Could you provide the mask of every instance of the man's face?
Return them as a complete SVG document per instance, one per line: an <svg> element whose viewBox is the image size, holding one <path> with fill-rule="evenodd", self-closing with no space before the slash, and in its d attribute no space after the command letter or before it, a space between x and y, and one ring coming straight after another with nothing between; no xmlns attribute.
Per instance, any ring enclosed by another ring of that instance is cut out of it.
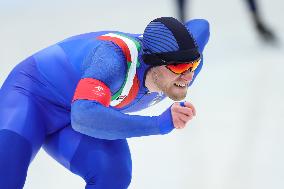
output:
<svg viewBox="0 0 284 189"><path fill-rule="evenodd" d="M154 82L158 89L160 90L166 95L173 100L177 101L182 100L186 97L188 86L188 85L191 81L193 78L194 72L186 71L185 73L181 74L176 74L171 71L165 66L157 66L153 75Z"/></svg>

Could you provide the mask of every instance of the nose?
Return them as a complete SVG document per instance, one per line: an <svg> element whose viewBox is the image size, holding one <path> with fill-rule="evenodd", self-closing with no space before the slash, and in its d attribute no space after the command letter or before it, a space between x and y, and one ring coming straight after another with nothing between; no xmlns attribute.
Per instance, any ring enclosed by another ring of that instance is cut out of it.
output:
<svg viewBox="0 0 284 189"><path fill-rule="evenodd" d="M192 80L194 75L194 72L188 71L184 73L181 75L181 78L187 81L187 82Z"/></svg>

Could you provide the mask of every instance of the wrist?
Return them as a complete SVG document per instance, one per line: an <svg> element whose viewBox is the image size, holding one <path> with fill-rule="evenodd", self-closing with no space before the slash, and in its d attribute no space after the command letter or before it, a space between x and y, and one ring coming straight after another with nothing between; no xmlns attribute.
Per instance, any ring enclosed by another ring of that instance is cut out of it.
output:
<svg viewBox="0 0 284 189"><path fill-rule="evenodd" d="M160 134L167 134L171 132L174 128L174 125L172 120L171 107L168 108L168 109L159 116L157 116L157 118L158 126L160 130Z"/></svg>

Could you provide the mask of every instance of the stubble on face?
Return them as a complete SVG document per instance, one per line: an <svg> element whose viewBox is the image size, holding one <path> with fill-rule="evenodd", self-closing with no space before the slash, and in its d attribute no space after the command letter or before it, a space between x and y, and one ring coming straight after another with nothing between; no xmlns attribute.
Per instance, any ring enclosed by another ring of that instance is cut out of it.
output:
<svg viewBox="0 0 284 189"><path fill-rule="evenodd" d="M171 99L175 101L179 101L184 99L186 96L188 87L187 83L185 87L180 87L175 84L178 83L185 82L180 79L179 75L173 73L166 68L165 67L161 67L156 69L153 72L153 81L157 88L167 96Z"/></svg>

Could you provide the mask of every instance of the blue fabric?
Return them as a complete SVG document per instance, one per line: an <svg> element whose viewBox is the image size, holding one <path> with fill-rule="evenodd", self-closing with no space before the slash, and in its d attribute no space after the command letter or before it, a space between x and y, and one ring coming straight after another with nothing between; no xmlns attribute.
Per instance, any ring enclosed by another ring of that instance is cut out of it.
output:
<svg viewBox="0 0 284 189"><path fill-rule="evenodd" d="M0 189L16 189L23 188L25 181L28 167L31 157L32 151L31 146L27 140L13 131L5 130L0 130Z"/></svg>
<svg viewBox="0 0 284 189"><path fill-rule="evenodd" d="M23 136L33 144L33 148L36 152L41 145L46 135L54 132L70 124L70 104L69 108L62 102L52 84L46 80L40 73L37 68L37 65L33 57L29 57L14 68L4 83L0 91L0 129L9 129Z"/></svg>
<svg viewBox="0 0 284 189"><path fill-rule="evenodd" d="M35 70L35 66L31 64L21 63L11 72L7 79L4 83L0 91L0 130L5 129L10 130L22 136L32 144L33 156L34 156L40 147L44 139L45 131L43 124L41 124L43 117L43 110L40 106L37 101L37 97L32 94L31 91L35 92L44 89L46 85L38 80L38 78L33 74ZM29 58L24 62L31 62ZM26 65L30 68L26 70Z"/></svg>
<svg viewBox="0 0 284 189"><path fill-rule="evenodd" d="M81 140L77 150L73 157L72 161L70 162L71 166L71 171L76 174L80 175L86 182L86 189L126 189L130 183L132 175L132 165L130 153L128 145L126 139L116 140L103 140L90 137L84 136Z"/></svg>
<svg viewBox="0 0 284 189"><path fill-rule="evenodd" d="M47 136L44 144L43 145L44 150L62 165L68 169L70 170L70 162L72 159L75 152L79 145L80 141L83 136L81 133L76 132L72 129L70 125L53 134Z"/></svg>
<svg viewBox="0 0 284 189"><path fill-rule="evenodd" d="M164 122L163 124L158 124L154 122L154 117L140 116L125 115L110 108L106 108L97 103L79 100L72 105L72 115L71 113L72 126L75 130L84 134L98 138L107 139L117 139L150 135L157 134L164 134L170 132L173 128L172 124L165 122L170 120L171 120L171 114L165 113L159 117L160 122ZM91 61L83 63L93 65L86 68L83 77L87 77L98 78L112 88L112 83L115 83L120 80L118 75L115 73L124 73L125 69L124 67L112 66L113 59L115 59L123 65L124 58L116 58L121 55L118 50L106 51L105 48L100 51L99 56L94 53L93 58L89 59ZM195 36L200 49L203 50L206 43L207 43L209 35L209 26L207 21L203 20L195 20L186 24L191 31L194 38ZM103 62L104 70L96 70L94 65L98 65ZM202 61L194 75L194 79L195 79L202 67ZM109 55L104 55L103 51L105 51ZM110 115L112 119L107 119ZM95 49L98 51L101 47ZM190 85L194 82L192 81Z"/></svg>
<svg viewBox="0 0 284 189"><path fill-rule="evenodd" d="M169 133L173 128L171 120L171 114L169 109L159 116L143 116L129 115L124 113L140 110L147 107L155 100L165 98L157 93L148 94L148 90L144 85L144 76L148 68L141 59L141 51L138 58L142 65L136 70L140 81L138 95L130 104L123 108L105 107L94 101L81 100L75 101L71 106L71 100L78 82L80 78L89 77L98 78L107 84L113 94L118 90L125 77L124 73L126 72L125 59L118 46L110 42L102 42L94 38L107 32L100 32L74 36L47 48L26 59L15 67L6 80L0 90L0 174L10 171L13 173L7 175L6 181L2 179L0 188L14 188L8 185L13 180L12 186L22 186L28 165L45 141L44 147L54 158L71 171L83 177L87 184L86 188L127 188L131 178L131 160L129 150L125 138ZM186 23L197 42L201 52L209 39L209 24L203 20L194 20ZM195 72L195 79L202 66L202 62ZM15 173L14 162L18 163L19 171ZM13 146L13 149L5 149L9 146ZM137 35L128 34L138 39ZM2 169L2 165L6 164L10 163ZM72 126L76 131L70 127L72 119ZM22 158L20 162L16 158Z"/></svg>
<svg viewBox="0 0 284 189"><path fill-rule="evenodd" d="M207 21L203 19L194 19L185 23L186 26L191 33L197 43L199 51L202 53L204 49L204 48L208 41L210 36L209 25L208 21Z"/></svg>
<svg viewBox="0 0 284 189"><path fill-rule="evenodd" d="M143 51L141 51L139 52L138 61L141 63L138 69L137 70L136 69L139 82L139 90L137 95L135 99L128 105L124 107L119 109L119 111L124 112L122 113L134 112L142 110L151 106L152 102L156 100L158 98L161 100L165 98L165 96L161 97L160 98L160 94L156 92L149 93L149 90L145 87L144 83L145 75L149 68L149 65L144 64L142 59L142 55ZM141 44L140 38L135 38L140 41Z"/></svg>
<svg viewBox="0 0 284 189"><path fill-rule="evenodd" d="M185 102L180 102L180 106L181 106L185 107Z"/></svg>
<svg viewBox="0 0 284 189"><path fill-rule="evenodd" d="M95 102L90 103L89 101L85 100L79 100L72 103L71 118L72 128L77 131L86 135L91 136L96 138L112 140L151 135L160 134L159 128L157 124L157 117L132 115L128 115L120 112L112 108L107 108L100 104Z"/></svg>
<svg viewBox="0 0 284 189"><path fill-rule="evenodd" d="M60 131L49 136L44 144L44 148L46 152L72 172L82 177L86 182L86 189L122 189L127 188L131 180L132 165L130 153L127 142L126 140L105 140L93 138L76 132L70 127L66 127Z"/></svg>
<svg viewBox="0 0 284 189"><path fill-rule="evenodd" d="M118 139L151 135L156 134L160 134L158 125L153 117L145 116L139 116L127 115L111 108L107 108L98 103L84 100L78 100L72 104L71 115L72 127L77 131L84 134L97 138L113 140ZM125 58L120 48L118 48L115 44L101 43L85 60L82 66L85 70L83 72L82 78L95 78L105 83L111 90L112 94L119 90L124 81L126 73L126 65ZM108 117L112 117L112 119L108 119ZM143 84L142 80L141 84Z"/></svg>
<svg viewBox="0 0 284 189"><path fill-rule="evenodd" d="M203 19L194 19L185 23L186 26L191 33L197 43L198 47L200 53L202 53L209 39L210 35L210 30L208 21L207 21ZM190 84L189 83L190 87L194 82L197 76L202 68L203 64L203 56L202 54L202 59L198 67L197 68L194 72L194 76Z"/></svg>
<svg viewBox="0 0 284 189"><path fill-rule="evenodd" d="M61 46L57 45L53 45L49 47L36 53L32 57L36 63L36 67L38 68L38 71L43 77L49 85L50 90L53 92L57 102L59 102L63 106L70 109L70 105L73 97L73 92L75 89L77 84L80 79L81 75L80 70L77 70L71 63L70 65L69 57L67 57Z"/></svg>
<svg viewBox="0 0 284 189"><path fill-rule="evenodd" d="M160 129L160 133L163 134L167 134L173 130L174 128L173 119L172 121L171 107L168 108L168 109L159 116L158 117L158 124Z"/></svg>
<svg viewBox="0 0 284 189"><path fill-rule="evenodd" d="M175 38L170 30L163 24L159 22L152 22L147 25L143 34L143 43L145 48L151 50L151 53L158 53L175 51L179 50L179 47Z"/></svg>
<svg viewBox="0 0 284 189"><path fill-rule="evenodd" d="M126 60L120 48L119 48L114 44L110 42L106 41L92 51L88 55L83 62L82 66L82 73L81 78L96 78L104 83L110 88L112 95L116 93L124 83L125 77L124 77L127 73L127 67Z"/></svg>
<svg viewBox="0 0 284 189"><path fill-rule="evenodd" d="M57 94L52 92L50 83L46 82L38 71L33 57L30 57L17 65L9 75L0 90L0 174L0 188L22 188L25 180L29 163L33 159L43 143L46 135L51 133L60 128L64 127L69 123L70 125L70 115L68 112L57 99Z"/></svg>
<svg viewBox="0 0 284 189"><path fill-rule="evenodd" d="M144 136L156 134L164 134L169 132L172 130L173 126L164 122L164 124L157 124L154 117L144 116L141 119L141 116L125 115L111 108L106 108L98 103L82 100L77 100L72 106L72 112L71 117L72 123L72 127L77 131L90 136L103 139L119 139L124 138ZM92 57L87 59L84 63L84 65L93 65L84 67L86 68L82 77L90 77L98 79L102 81L111 88L112 94L115 92L113 85L121 85L122 81L121 75L116 73L125 73L125 67L121 66L125 61L119 49L115 50L110 45L101 45L93 52ZM207 21L203 20L194 20L186 24L195 39L201 51L204 49L209 37L209 25ZM143 87L140 86L140 90L142 87L142 96L138 104L148 103L154 100L153 98L147 102L142 100L142 99L148 96L144 93ZM168 112L160 116L158 120L171 120L171 116ZM196 78L203 65L203 60L197 69L196 69L193 80ZM104 69L95 69L101 65L100 64L104 65ZM116 66L112 63L115 58ZM132 104L136 103L135 99ZM155 94L156 98L159 94ZM159 125L165 125L162 127ZM143 76L145 73L144 69ZM190 85L194 82L192 81ZM109 118L111 116L111 121Z"/></svg>

